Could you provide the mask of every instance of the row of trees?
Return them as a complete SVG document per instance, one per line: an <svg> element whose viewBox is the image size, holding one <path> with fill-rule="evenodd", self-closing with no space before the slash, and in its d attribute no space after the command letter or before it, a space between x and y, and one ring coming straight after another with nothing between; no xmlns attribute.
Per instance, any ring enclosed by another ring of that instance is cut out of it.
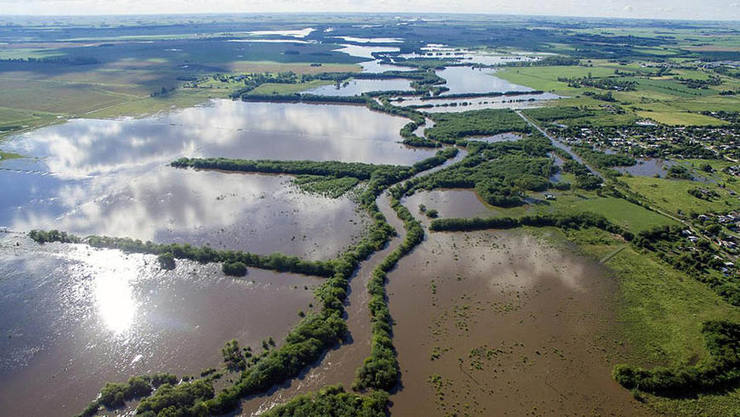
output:
<svg viewBox="0 0 740 417"><path fill-rule="evenodd" d="M426 137L445 143L455 143L457 139L473 136L493 135L508 132L529 132L531 127L514 112L508 109L485 109L454 113L437 113L432 116L435 126L426 130Z"/></svg>
<svg viewBox="0 0 740 417"><path fill-rule="evenodd" d="M159 262L166 269L171 269L175 266L167 266L171 259L187 259L202 263L222 262L228 264L238 264L263 269L327 277L332 275L334 270L332 262L312 261L303 260L297 257L276 253L268 255L259 255L247 252L226 250L218 250L207 246L199 247L178 243L163 244L126 238L99 236L89 236L84 239L58 231L42 231L34 230L28 235L38 243L42 243L54 241L79 243L83 242L93 247L113 249L117 249L130 253L139 253L159 255ZM50 240L57 236L59 240Z"/></svg>
<svg viewBox="0 0 740 417"><path fill-rule="evenodd" d="M590 212L574 214L542 214L517 217L463 218L450 218L433 220L430 226L431 231L468 231L490 229L509 229L523 226L542 227L557 227L567 229L576 229L594 227L616 234L622 235L627 240L631 240L633 235L618 225L611 223L602 215Z"/></svg>
<svg viewBox="0 0 740 417"><path fill-rule="evenodd" d="M388 400L388 393L380 391L375 391L365 396L345 392L341 385L324 387L318 393L301 395L295 397L286 403L277 406L262 414L265 417L325 416L330 417L383 417L387 416L386 407Z"/></svg>

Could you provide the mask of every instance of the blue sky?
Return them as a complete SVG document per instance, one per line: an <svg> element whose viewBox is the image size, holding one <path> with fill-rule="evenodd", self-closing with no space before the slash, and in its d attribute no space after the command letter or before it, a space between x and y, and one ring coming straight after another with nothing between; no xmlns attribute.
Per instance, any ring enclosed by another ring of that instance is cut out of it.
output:
<svg viewBox="0 0 740 417"><path fill-rule="evenodd" d="M440 1L418 0L0 0L0 15L19 14L55 15L62 14L121 14L247 12L319 12L323 11L342 12L452 12L578 16L592 16L642 18L740 20L740 0L548 0L452 0Z"/></svg>

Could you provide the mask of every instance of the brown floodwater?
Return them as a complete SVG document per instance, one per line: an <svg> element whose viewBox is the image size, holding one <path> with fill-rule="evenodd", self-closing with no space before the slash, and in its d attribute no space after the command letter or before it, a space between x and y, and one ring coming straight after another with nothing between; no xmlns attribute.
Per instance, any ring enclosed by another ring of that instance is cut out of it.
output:
<svg viewBox="0 0 740 417"><path fill-rule="evenodd" d="M253 269L242 280L224 277L218 264L201 265L181 260L174 271L161 271L153 256L123 254L119 251L93 249L83 245L48 244L40 247L22 235L4 234L0 239L0 374L3 382L0 392L0 410L7 416L71 416L81 411L107 381L124 381L130 376L154 372L170 372L179 376L197 375L206 368L221 366L220 349L227 340L236 338L244 345L261 351L261 340L272 336L278 344L300 319L298 311L307 311L313 300L313 291L323 280L319 278Z"/></svg>
<svg viewBox="0 0 740 417"><path fill-rule="evenodd" d="M299 377L279 386L264 394L251 397L243 401L238 416L255 416L279 404L287 402L296 395L317 391L327 385L342 384L347 390L351 387L356 372L370 352L371 327L368 307L369 295L366 288L375 267L399 245L405 236L403 224L391 207L388 195L383 193L377 200L378 207L388 221L399 233L384 249L375 253L367 260L363 262L350 281L349 292L345 307L349 337L347 341L329 352L316 364Z"/></svg>
<svg viewBox="0 0 740 417"><path fill-rule="evenodd" d="M647 415L647 411L610 378L613 357L623 349L604 337L610 326L615 325L614 306L615 282L608 272L595 262L549 245L521 231L487 231L470 233L433 233L390 273L388 287L391 313L395 321L394 338L402 372L402 386L392 397L391 414L397 416L445 416L449 415L488 416L557 415Z"/></svg>
<svg viewBox="0 0 740 417"><path fill-rule="evenodd" d="M370 352L371 324L367 304L369 300L367 286L374 268L388 256L403 240L406 234L403 224L391 206L387 191L377 198L376 204L389 223L398 233L383 250L376 252L367 260L361 263L360 267L350 280L348 296L345 306L349 337L347 341L335 349L328 352L320 361L298 378L281 385L262 395L258 395L244 400L238 414L242 416L255 416L298 395L316 391L328 385L341 384L346 388L352 387L356 372ZM467 154L463 149L457 155L439 166L418 174L417 176L425 175L459 162Z"/></svg>
<svg viewBox="0 0 740 417"><path fill-rule="evenodd" d="M480 217L489 217L496 214L496 209L483 203L476 193L470 189L438 189L429 191L417 191L412 195L404 198L402 203L414 213L418 212L420 205L424 205L428 209L434 209L438 211L441 218Z"/></svg>

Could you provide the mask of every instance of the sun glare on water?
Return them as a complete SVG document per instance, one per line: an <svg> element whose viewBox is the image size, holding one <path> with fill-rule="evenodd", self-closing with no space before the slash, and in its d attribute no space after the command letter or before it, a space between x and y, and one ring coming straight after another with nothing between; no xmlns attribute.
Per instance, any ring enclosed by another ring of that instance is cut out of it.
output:
<svg viewBox="0 0 740 417"><path fill-rule="evenodd" d="M138 276L138 261L115 250L82 250L75 252L72 256L84 262L83 273L91 280L90 287L90 292L94 306L94 312L103 327L116 335L123 336L130 330L135 321L139 305L132 289L134 283Z"/></svg>

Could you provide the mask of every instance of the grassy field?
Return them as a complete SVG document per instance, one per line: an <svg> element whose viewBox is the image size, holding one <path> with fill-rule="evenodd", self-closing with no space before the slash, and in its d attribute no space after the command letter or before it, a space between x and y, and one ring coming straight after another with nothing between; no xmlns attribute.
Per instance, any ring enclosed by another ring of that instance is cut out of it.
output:
<svg viewBox="0 0 740 417"><path fill-rule="evenodd" d="M682 69L676 71L675 75L659 77L623 77L624 80L636 81L638 85L636 91L617 91L611 92L619 105L633 112L598 121L592 117L592 122L598 125L611 126L634 123L637 118L649 118L668 125L726 125L724 121L697 113L704 111L735 111L740 105L740 99L736 96L720 96L718 91L736 89L740 88L740 82L730 77L722 76L723 84L706 89L691 89L673 78L707 79L709 75L703 71ZM553 105L598 107L607 104L583 94L587 92L600 92L597 88L569 87L566 82L558 81L558 78L601 77L614 76L616 70L647 75L654 74L657 69L643 66L636 62L624 65L602 60L592 60L592 66L551 66L517 67L505 68L496 72L496 76L514 83L541 90L553 92L566 98L549 103Z"/></svg>
<svg viewBox="0 0 740 417"><path fill-rule="evenodd" d="M692 212L700 213L709 212L723 212L740 207L740 202L736 196L731 196L727 190L714 183L704 183L687 180L680 180L646 177L626 177L620 177L630 188L643 196L658 208L674 215L686 215ZM697 198L689 194L688 190L693 188L703 188L717 192L721 198L709 201Z"/></svg>
<svg viewBox="0 0 740 417"><path fill-rule="evenodd" d="M618 253L607 260L605 264L614 274L619 283L620 292L616 295L619 307L619 324L614 335L616 343L626 342L630 347L630 353L624 360L644 366L692 364L706 357L707 353L700 330L702 321L714 319L740 320L740 311L728 304L705 285L689 277L648 253L639 252L623 241L603 231L591 229L564 231L557 230L549 231L555 240L563 238L575 243L585 254L601 260L621 248ZM532 229L532 233L543 233Z"/></svg>
<svg viewBox="0 0 740 417"><path fill-rule="evenodd" d="M555 211L562 212L579 212L588 211L604 215L607 219L626 228L635 233L657 226L670 225L676 224L676 222L665 216L651 211L622 199L611 197L597 197L585 199L581 198L569 198L560 196L555 206Z"/></svg>
<svg viewBox="0 0 740 417"><path fill-rule="evenodd" d="M713 117L700 114L673 110L675 111L638 111L637 114L644 118L648 118L660 123L673 126L680 125L709 126L716 126L729 124L728 123Z"/></svg>

